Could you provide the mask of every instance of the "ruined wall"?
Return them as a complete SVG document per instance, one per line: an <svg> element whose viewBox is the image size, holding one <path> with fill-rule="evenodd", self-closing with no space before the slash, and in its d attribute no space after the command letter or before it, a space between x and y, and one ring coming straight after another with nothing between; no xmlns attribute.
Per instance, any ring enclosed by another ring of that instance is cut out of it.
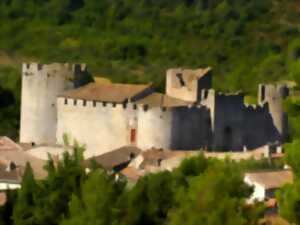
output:
<svg viewBox="0 0 300 225"><path fill-rule="evenodd" d="M155 107L147 108L147 106L139 106L138 113L138 117L137 140L137 147L142 148L140 149L146 150L150 148L160 148L169 149L171 145L171 129L175 129L171 127L172 115L171 110L159 107Z"/></svg>
<svg viewBox="0 0 300 225"><path fill-rule="evenodd" d="M199 105L198 106L184 107L177 107L172 109L172 130L171 149L182 150L195 150L203 148L206 149L211 145L212 132L211 127L211 122L210 113L209 109L203 106Z"/></svg>
<svg viewBox="0 0 300 225"><path fill-rule="evenodd" d="M104 153L126 145L130 145L130 132L131 126L135 126L137 110L135 110L133 105L129 104L122 104L106 103L91 101L76 100L72 99L66 99L61 97L57 99L58 105L58 116L57 133L56 135L58 143L63 143L63 135L66 134L69 136L71 143L75 139L81 144L86 144L86 149L85 156L88 157Z"/></svg>
<svg viewBox="0 0 300 225"><path fill-rule="evenodd" d="M288 95L288 90L286 86L284 85L273 85L267 84L269 85L260 84L259 86L258 101L260 105L267 103L269 108L269 111L272 117L274 125L281 136L281 141L285 140L287 136L287 128L288 130L287 123L287 116L285 112L283 110L282 102L284 98Z"/></svg>
<svg viewBox="0 0 300 225"><path fill-rule="evenodd" d="M167 70L166 81L166 94L172 97L188 101L195 102L197 101L200 94L202 88L207 89L211 88L212 77L211 72L204 72L201 69L197 70L193 70L183 69L177 68L179 69L171 69ZM205 75L201 77L201 73L205 73Z"/></svg>
<svg viewBox="0 0 300 225"><path fill-rule="evenodd" d="M259 105L253 105L246 106L245 104L244 111L244 119L243 140L244 146L248 149L254 149L264 145L270 143L280 140L280 135L275 126L271 115L269 111L268 103L261 106Z"/></svg>
<svg viewBox="0 0 300 225"><path fill-rule="evenodd" d="M69 80L72 76L73 73L72 66L68 64L60 64L56 63L47 65L43 65L35 63L28 64L25 62L22 66L22 85L21 108L20 142L35 143L35 144L48 143L55 143L56 124L57 120L56 114L57 110L56 103L56 97L65 90L71 88L72 84Z"/></svg>

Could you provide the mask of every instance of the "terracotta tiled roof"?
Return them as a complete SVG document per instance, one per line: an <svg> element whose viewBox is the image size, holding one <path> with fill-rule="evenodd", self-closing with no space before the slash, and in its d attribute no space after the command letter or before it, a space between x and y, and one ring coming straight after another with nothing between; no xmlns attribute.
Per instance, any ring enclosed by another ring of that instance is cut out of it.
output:
<svg viewBox="0 0 300 225"><path fill-rule="evenodd" d="M97 156L92 157L86 160L84 164L87 165L90 161L94 159L95 161L101 165L106 169L112 169L115 167L125 164L129 163L131 159L132 158L136 157L141 151L140 149L132 146L125 146L110 152Z"/></svg>
<svg viewBox="0 0 300 225"><path fill-rule="evenodd" d="M185 106L193 103L186 101L171 97L170 96L159 93L154 93L136 102L138 104L148 105L151 107L168 107Z"/></svg>
<svg viewBox="0 0 300 225"><path fill-rule="evenodd" d="M269 189L278 188L285 184L286 183L291 183L293 179L293 175L291 171L289 170L281 170L279 171L260 172L252 173L246 173L246 175L244 175L248 177L249 181L250 180L261 185L266 189Z"/></svg>
<svg viewBox="0 0 300 225"><path fill-rule="evenodd" d="M153 86L150 84L132 85L134 84L115 84L117 83L108 84L90 83L86 85L77 89L71 90L64 93L59 97L73 98L74 99L93 100L105 102L111 102L122 103L129 99L134 97L147 89Z"/></svg>

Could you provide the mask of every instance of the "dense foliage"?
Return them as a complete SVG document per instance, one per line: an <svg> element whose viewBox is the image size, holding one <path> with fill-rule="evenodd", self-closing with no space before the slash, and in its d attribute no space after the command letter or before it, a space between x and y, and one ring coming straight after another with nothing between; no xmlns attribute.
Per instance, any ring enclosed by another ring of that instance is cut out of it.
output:
<svg viewBox="0 0 300 225"><path fill-rule="evenodd" d="M21 190L8 192L8 202L0 208L0 224L7 225L79 225L83 224L100 225L161 225L168 224L172 225L183 224L205 224L210 225L223 224L250 225L258 224L263 208L261 204L247 205L246 200L252 192L252 188L243 183L243 174L245 170L253 169L266 168L265 161L252 161L234 162L228 159L223 161L215 159L207 159L201 154L194 157L185 159L180 166L171 172L167 171L147 175L141 178L134 184L129 185L124 177L104 170L94 163L87 174L83 166L82 157L82 148L77 146L74 154L65 153L64 157L58 162L49 159L46 168L48 175L44 180L35 180L30 165L27 165L24 175ZM268 168L273 168L274 164L268 164Z"/></svg>
<svg viewBox="0 0 300 225"><path fill-rule="evenodd" d="M145 0L138 1L128 0L25 0L1 0L0 5L0 63L20 68L20 61L61 62L87 62L93 74L106 76L116 82L154 82L160 91L164 89L164 75L167 68L180 66L193 68L208 66L213 67L215 72L215 87L219 89L233 91L241 89L250 95L255 95L258 82L272 82L284 80L300 80L300 44L298 23L300 16L300 10L296 0L285 1L281 0ZM0 126L0 135L9 135L16 138L19 115L19 102L15 102L14 106L15 110L10 107L3 109L0 103L0 118L5 117L8 122ZM9 74L16 69L1 68L0 74ZM1 87L6 87L1 81ZM14 86L13 93L17 92Z"/></svg>
<svg viewBox="0 0 300 225"><path fill-rule="evenodd" d="M118 0L114 1L106 0L45 0L2 0L0 4L0 48L4 53L30 58L34 58L40 61L83 61L88 63L96 74L103 74L117 81L128 82L154 82L162 87L165 70L169 67L183 66L187 67L210 66L215 69L216 79L216 86L223 89L234 90L241 89L254 92L258 82L267 82L298 77L300 41L299 37L298 21L300 17L300 11L296 0L283 1L275 0L146 0L139 1L127 0Z"/></svg>

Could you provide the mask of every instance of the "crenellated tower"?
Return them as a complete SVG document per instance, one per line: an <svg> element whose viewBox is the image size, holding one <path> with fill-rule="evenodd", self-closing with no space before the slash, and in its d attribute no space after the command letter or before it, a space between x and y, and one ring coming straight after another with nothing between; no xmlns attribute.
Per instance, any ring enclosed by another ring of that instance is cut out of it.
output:
<svg viewBox="0 0 300 225"><path fill-rule="evenodd" d="M57 114L56 99L59 94L66 90L74 87L74 82L78 80L78 75L87 73L86 65L78 65L62 64L56 63L44 65L36 63L23 63L22 68L22 81L21 112L20 135L20 142L36 144L56 143L56 134Z"/></svg>

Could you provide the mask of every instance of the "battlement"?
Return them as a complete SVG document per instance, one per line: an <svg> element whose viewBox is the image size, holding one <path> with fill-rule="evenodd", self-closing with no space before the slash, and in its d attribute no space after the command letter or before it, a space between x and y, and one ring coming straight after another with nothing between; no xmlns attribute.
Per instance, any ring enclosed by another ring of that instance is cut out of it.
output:
<svg viewBox="0 0 300 225"><path fill-rule="evenodd" d="M87 68L86 64L76 64L62 63L42 64L34 62L32 63L23 63L22 66L22 71L24 76L34 75L43 74L53 74L68 73L72 74L80 72L87 72Z"/></svg>
<svg viewBox="0 0 300 225"><path fill-rule="evenodd" d="M245 110L248 112L265 112L269 110L268 105L267 103L260 105L256 104L252 104L244 103Z"/></svg>
<svg viewBox="0 0 300 225"><path fill-rule="evenodd" d="M146 112L151 109L151 106L147 104L137 104L130 102L120 103L110 102L106 102L91 100L76 99L70 98L59 97L58 100L58 104L59 104L70 107L78 107L97 108L101 109L105 108L109 108L111 109L113 108L127 110L142 110ZM156 108L160 108L161 112L166 112L171 110L171 108L167 107L159 106L161 107L154 107Z"/></svg>

